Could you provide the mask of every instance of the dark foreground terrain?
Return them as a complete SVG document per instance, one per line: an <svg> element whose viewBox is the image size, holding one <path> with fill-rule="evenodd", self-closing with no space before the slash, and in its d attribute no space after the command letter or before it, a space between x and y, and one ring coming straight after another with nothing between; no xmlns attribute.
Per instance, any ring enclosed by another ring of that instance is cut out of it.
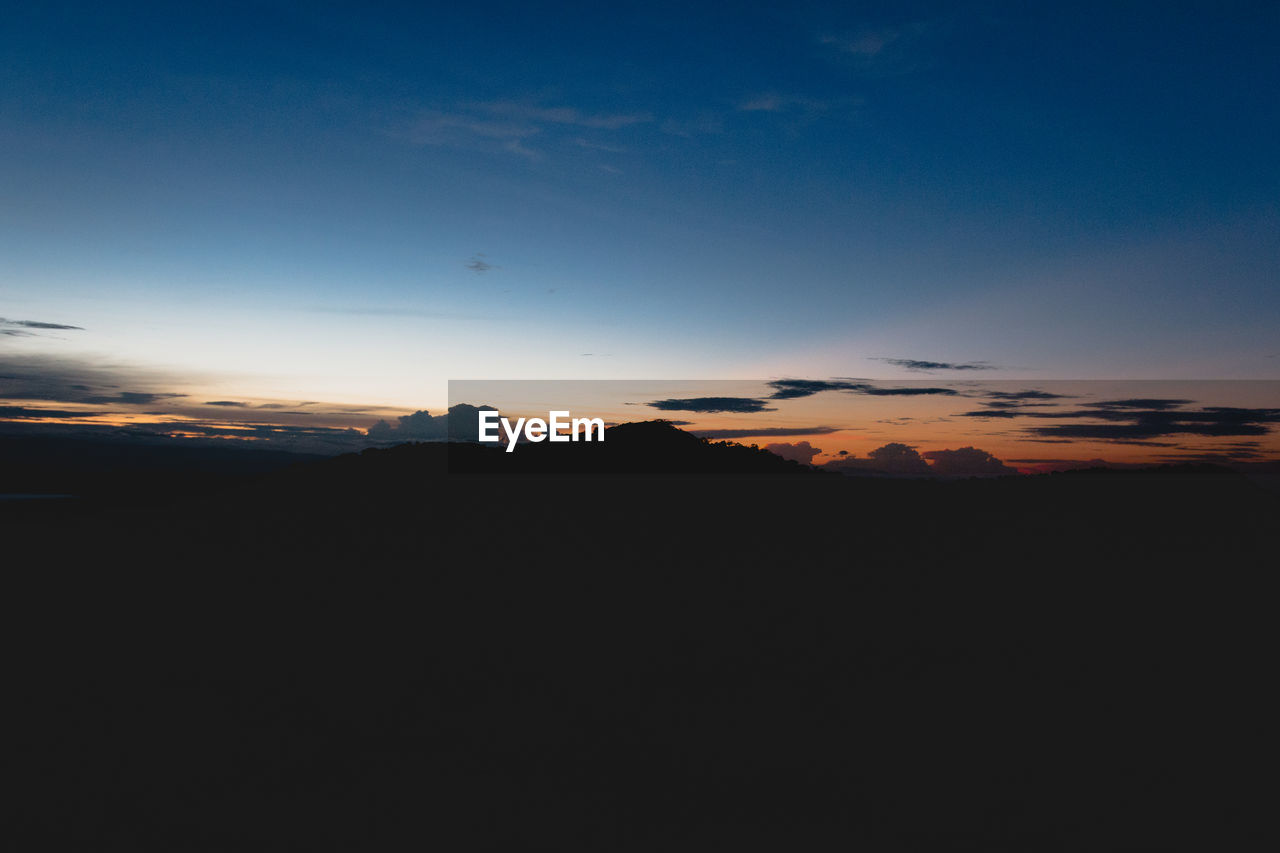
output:
<svg viewBox="0 0 1280 853"><path fill-rule="evenodd" d="M7 768L21 782L7 832L62 850L540 850L1055 851L1265 849L1246 819L1271 805L1274 649L1277 498L1231 473L1195 468L1133 473L1088 473L967 482L856 480L779 471L749 475L446 476L439 450L419 446L312 463L203 490L0 505L5 561Z"/></svg>

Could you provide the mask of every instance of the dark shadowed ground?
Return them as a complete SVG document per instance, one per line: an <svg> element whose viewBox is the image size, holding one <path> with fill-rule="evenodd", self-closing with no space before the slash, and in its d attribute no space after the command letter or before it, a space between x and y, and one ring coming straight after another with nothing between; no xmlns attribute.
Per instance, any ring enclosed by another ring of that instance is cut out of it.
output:
<svg viewBox="0 0 1280 853"><path fill-rule="evenodd" d="M22 781L12 827L60 850L247 850L366 849L699 851L744 849L921 851L1263 849L1243 818L1269 804L1273 677L1277 498L1237 475L1208 467L948 482L845 479L739 461L748 474L677 475L623 454L615 467L646 466L650 474L605 476L482 473L445 475L444 447L421 445L326 460L192 490L0 505L10 639L5 691L15 716L5 762ZM687 463L718 471L703 444Z"/></svg>

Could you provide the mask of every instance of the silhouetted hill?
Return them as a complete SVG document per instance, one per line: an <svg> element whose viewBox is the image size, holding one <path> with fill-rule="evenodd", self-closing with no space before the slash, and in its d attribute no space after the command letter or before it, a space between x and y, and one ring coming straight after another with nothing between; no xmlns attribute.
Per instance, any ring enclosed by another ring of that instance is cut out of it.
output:
<svg viewBox="0 0 1280 853"><path fill-rule="evenodd" d="M621 424L606 429L604 442L522 443L509 453L501 447L470 442L425 442L370 449L288 469L272 479L275 484L334 490L378 488L414 490L426 479L448 475L549 476L666 476L673 475L808 476L821 476L819 472L761 449L728 442L710 442L683 431L663 420Z"/></svg>
<svg viewBox="0 0 1280 853"><path fill-rule="evenodd" d="M157 495L167 498L175 493L195 493L241 484L245 479L324 457L255 447L240 441L221 447L201 443L186 445L179 439L118 439L109 441L53 436L5 436L0 439L0 493L63 493L76 495L118 497Z"/></svg>
<svg viewBox="0 0 1280 853"><path fill-rule="evenodd" d="M699 438L661 419L621 424L606 428L604 442L521 443L510 453L495 453L493 448L455 444L450 459L450 471L454 473L512 473L636 475L677 474L702 475L714 474L767 476L815 475L814 469L782 458L763 449L730 442L713 442Z"/></svg>

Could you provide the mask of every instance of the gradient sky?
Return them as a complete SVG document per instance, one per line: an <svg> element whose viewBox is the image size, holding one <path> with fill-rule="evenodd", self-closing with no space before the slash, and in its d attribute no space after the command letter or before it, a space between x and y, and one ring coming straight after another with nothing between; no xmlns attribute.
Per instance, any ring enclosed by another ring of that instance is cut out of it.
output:
<svg viewBox="0 0 1280 853"><path fill-rule="evenodd" d="M1280 3L1128 4L790 4L756 12L710 4L377 4L47 4L7 9L0 45L0 362L69 377L109 368L118 388L164 389L203 401L281 400L348 408L352 427L385 410L444 407L449 378L743 378L913 375L883 357L985 363L1005 378L1280 378L1280 50Z"/></svg>

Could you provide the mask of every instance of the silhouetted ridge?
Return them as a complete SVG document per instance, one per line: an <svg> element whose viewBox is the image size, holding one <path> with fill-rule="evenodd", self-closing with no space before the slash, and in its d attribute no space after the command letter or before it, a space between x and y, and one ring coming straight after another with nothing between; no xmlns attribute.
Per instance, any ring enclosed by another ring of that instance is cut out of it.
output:
<svg viewBox="0 0 1280 853"><path fill-rule="evenodd" d="M813 470L757 447L750 447L731 442L711 442L684 431L664 419L614 425L605 429L605 441L520 443L511 453L491 447L455 444L449 447L449 469L451 473L501 473L646 475L657 474L734 475L815 475Z"/></svg>
<svg viewBox="0 0 1280 853"><path fill-rule="evenodd" d="M527 475L688 475L823 476L819 472L759 448L728 442L710 442L682 430L663 420L618 424L605 430L605 441L519 443L511 453L499 446L469 442L430 442L402 444L387 448L366 450L290 469L273 478L272 485L329 490L409 490L446 474Z"/></svg>
<svg viewBox="0 0 1280 853"><path fill-rule="evenodd" d="M618 424L605 429L606 441L633 446L644 444L653 447L661 446L687 448L705 444L701 438L680 429L667 420L657 419L653 420Z"/></svg>

